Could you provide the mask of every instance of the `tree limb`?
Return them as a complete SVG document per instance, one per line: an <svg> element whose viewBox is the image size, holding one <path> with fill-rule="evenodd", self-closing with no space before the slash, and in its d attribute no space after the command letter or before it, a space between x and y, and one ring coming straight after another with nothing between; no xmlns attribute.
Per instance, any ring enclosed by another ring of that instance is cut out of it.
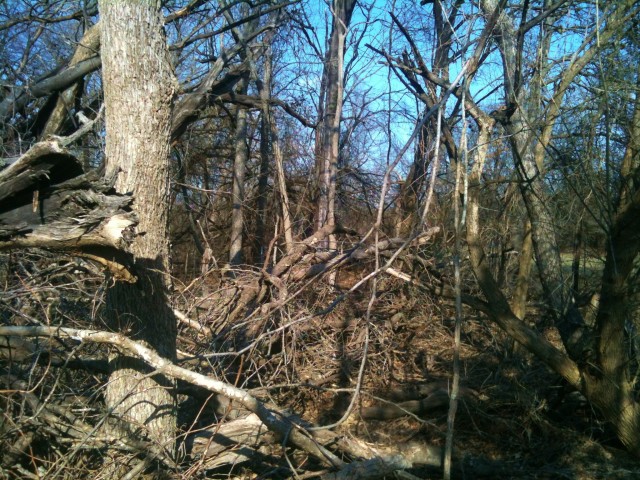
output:
<svg viewBox="0 0 640 480"><path fill-rule="evenodd" d="M153 350L120 334L109 332L52 327L29 327L15 326L9 327L1 326L0 331L0 336L56 336L62 338L70 338L78 341L113 345L142 360L155 369L157 373L181 380L225 396L237 402L259 417L261 421L283 441L289 440L295 445L315 457L324 464L334 467L342 467L345 463L314 440L300 427L292 423L288 418L268 409L262 402L245 391L226 383L189 370L178 366L159 355Z"/></svg>

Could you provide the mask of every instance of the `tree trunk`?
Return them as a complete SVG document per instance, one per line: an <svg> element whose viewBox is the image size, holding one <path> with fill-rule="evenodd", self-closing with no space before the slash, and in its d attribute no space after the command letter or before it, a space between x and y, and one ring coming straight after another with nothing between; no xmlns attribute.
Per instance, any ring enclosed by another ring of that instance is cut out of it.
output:
<svg viewBox="0 0 640 480"><path fill-rule="evenodd" d="M288 194L287 192L285 175L283 163L283 157L277 128L274 117L270 115L270 124L272 144L276 172L277 188L283 223L283 228L285 240L285 252L288 253L293 249L293 232L290 209Z"/></svg>
<svg viewBox="0 0 640 480"><path fill-rule="evenodd" d="M487 300L488 312L492 320L510 336L539 358L575 388L581 388L581 373L576 363L537 332L529 327L519 318L514 314L506 298L494 279L489 267L481 239L480 202L481 177L488 151L493 124L493 120L484 115L476 115L475 119L478 126L478 134L477 147L474 152L473 167L469 179L467 222L467 230L466 235L472 267L479 286Z"/></svg>
<svg viewBox="0 0 640 480"><path fill-rule="evenodd" d="M640 457L640 405L637 400L636 377L630 366L638 361L637 340L637 304L632 300L637 286L637 263L640 256L640 191L637 180L640 176L640 164L638 154L640 142L640 99L636 98L628 142L623 160L621 194L608 240L607 252L596 322L597 355L599 370L587 385L590 395L609 421L613 423L620 439L631 452ZM636 83L640 84L640 76Z"/></svg>
<svg viewBox="0 0 640 480"><path fill-rule="evenodd" d="M237 104L236 111L236 120L234 136L234 148L235 152L233 170L232 199L232 210L230 242L229 265L233 267L242 264L244 260L242 250L243 245L244 221L245 177L249 153L247 133L247 109ZM247 43L257 28L257 21L253 20L245 24L243 30L232 28L232 34L238 45L245 47L240 51L240 56L244 63L251 65L254 61L254 56ZM238 93L242 96L246 96L249 83L249 72L247 71L240 80L238 87ZM248 15L250 7L246 4L242 4L240 8L242 16ZM230 11L226 11L224 15L228 23L233 25L233 18Z"/></svg>
<svg viewBox="0 0 640 480"><path fill-rule="evenodd" d="M265 247L266 245L266 231L267 215L269 168L271 153L270 116L268 101L270 96L271 84L271 49L269 45L265 53L265 62L263 78L262 82L257 82L260 96L263 101L260 123L260 168L258 177L256 215L255 237L254 244L254 263L261 265L266 257Z"/></svg>
<svg viewBox="0 0 640 480"><path fill-rule="evenodd" d="M344 63L345 43L347 32L355 5L355 0L334 0L332 9L333 17L329 48L325 60L323 79L326 83L326 95L324 96L323 115L318 133L320 137L317 142L316 161L318 176L318 194L315 223L315 231L326 225L335 225L335 202L337 167L339 148L340 124L342 113L344 90L344 76L343 67Z"/></svg>
<svg viewBox="0 0 640 480"><path fill-rule="evenodd" d="M523 229L523 236L519 254L519 264L512 301L512 308L515 315L523 321L526 315L526 308L528 293L529 282L532 264L533 248L531 237L531 225L529 220L525 218Z"/></svg>
<svg viewBox="0 0 640 480"><path fill-rule="evenodd" d="M243 210L245 195L245 175L248 156L247 135L247 112L245 108L238 106L236 112L236 122L234 140L235 153L233 171L232 202L231 235L230 243L229 264L232 266L239 266L243 261L242 251L244 220ZM240 93L244 95L247 93L248 80L246 78L240 81L239 87Z"/></svg>
<svg viewBox="0 0 640 480"><path fill-rule="evenodd" d="M292 249L293 237L290 211L283 166L283 158L277 128L270 103L271 99L271 91L273 63L273 55L271 45L273 38L273 31L265 36L264 42L268 45L264 53L264 65L263 80L257 84L262 104L261 127L261 163L258 187L258 216L256 230L256 243L257 257L262 264L267 254L264 250L266 244L265 237L265 224L269 167L270 159L274 159L277 189L282 216L285 241L285 252L288 253Z"/></svg>
<svg viewBox="0 0 640 480"><path fill-rule="evenodd" d="M135 284L117 282L107 291L105 314L110 327L146 344L168 359L175 359L176 339L176 323L166 295L170 286L168 220L169 198L169 144L174 93L176 88L164 35L159 1L139 0L125 2L100 0L104 95L106 111L106 175L116 175L116 190L121 193L132 193L135 200L133 208L139 220L138 235L127 250L134 260L134 269L139 281ZM176 399L172 381L161 375L149 375L150 371L140 360L116 353L111 360L112 372L106 391L106 402L109 410L125 421L127 427L119 430L121 434L146 435L172 456L174 450L176 421Z"/></svg>

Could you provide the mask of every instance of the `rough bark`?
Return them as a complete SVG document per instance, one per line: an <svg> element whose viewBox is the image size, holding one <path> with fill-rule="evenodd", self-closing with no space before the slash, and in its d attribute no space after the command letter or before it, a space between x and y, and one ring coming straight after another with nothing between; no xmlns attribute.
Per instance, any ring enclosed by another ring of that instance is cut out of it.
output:
<svg viewBox="0 0 640 480"><path fill-rule="evenodd" d="M235 151L233 168L232 199L229 263L231 267L240 265L244 261L242 252L244 227L245 190L245 176L249 154L247 120L247 110L238 104L236 106L234 144ZM244 25L243 29L232 28L231 31L237 45L243 47L239 54L244 63L255 70L255 56L253 50L248 47L250 39L257 28L257 19L252 19ZM241 96L246 96L249 84L249 71L247 71L238 84L238 91ZM246 19L249 15L249 7L246 3L240 6L240 15ZM229 9L223 13L229 25L234 25L234 20Z"/></svg>
<svg viewBox="0 0 640 480"><path fill-rule="evenodd" d="M526 315L526 307L529 283L533 256L533 249L531 237L531 225L528 219L524 223L523 237L519 255L519 268L515 283L515 287L511 304L515 315L523 321Z"/></svg>
<svg viewBox="0 0 640 480"><path fill-rule="evenodd" d="M421 127L414 157L414 160L406 179L401 186L397 201L395 225L395 235L398 237L409 235L413 230L415 221L419 220L416 211L420 196L420 192L425 182L427 169L432 159L430 153L432 141L432 137L430 129L432 121Z"/></svg>
<svg viewBox="0 0 640 480"><path fill-rule="evenodd" d="M634 349L630 343L630 333L633 334L634 310L638 309L629 299L632 287L634 269L640 253L640 189L632 192L627 190L626 200L618 207L612 228L602 280L599 306L596 318L596 354L598 370L591 371L586 387L589 399L595 403L616 428L619 438L631 452L640 456L640 405L636 399L634 372L630 369L633 359ZM637 167L628 174L637 176L640 169ZM632 181L626 181L627 185L631 185Z"/></svg>
<svg viewBox="0 0 640 480"><path fill-rule="evenodd" d="M139 276L136 286L117 281L107 292L104 314L113 331L127 332L130 337L141 341L155 349L165 359L175 358L176 322L167 298L169 255L168 219L169 197L168 170L172 109L176 86L163 33L163 21L159 10L160 2L145 1L115 2L105 0L100 2L103 75L106 116L106 175L116 177L115 189L120 193L131 192L136 200L134 209L139 221L138 230L142 235L137 235L127 251L133 256ZM174 450L176 401L172 381L161 375L149 376L149 370L139 359L115 353L111 362L113 369L106 391L106 402L112 412L129 422L131 431L121 433L147 436L171 456Z"/></svg>
<svg viewBox="0 0 640 480"><path fill-rule="evenodd" d="M633 115L631 119L631 124L629 127L629 137L622 163L621 170L622 184L619 204L624 205L629 201L629 197L633 195L640 186L640 97L636 96ZM640 62L636 72L636 86L640 88Z"/></svg>

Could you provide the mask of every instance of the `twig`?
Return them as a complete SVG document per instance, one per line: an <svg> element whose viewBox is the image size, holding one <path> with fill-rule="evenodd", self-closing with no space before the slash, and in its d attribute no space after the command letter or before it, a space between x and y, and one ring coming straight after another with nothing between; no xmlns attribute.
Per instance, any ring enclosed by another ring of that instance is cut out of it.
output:
<svg viewBox="0 0 640 480"><path fill-rule="evenodd" d="M155 369L157 373L187 382L225 396L239 403L258 416L263 423L272 431L281 438L289 437L293 444L315 457L324 464L335 467L342 467L345 463L332 453L299 430L287 419L270 410L260 401L246 391L226 383L189 370L178 366L159 355L153 350L122 335L110 332L41 326L31 327L13 326L9 327L0 327L0 336L48 336L65 337L80 341L113 345L124 350L140 359Z"/></svg>

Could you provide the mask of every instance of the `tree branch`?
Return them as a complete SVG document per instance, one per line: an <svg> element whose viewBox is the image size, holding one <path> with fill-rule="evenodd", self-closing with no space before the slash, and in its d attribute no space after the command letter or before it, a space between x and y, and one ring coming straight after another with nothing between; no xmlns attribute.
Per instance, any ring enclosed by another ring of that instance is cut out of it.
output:
<svg viewBox="0 0 640 480"><path fill-rule="evenodd" d="M69 338L77 341L113 345L142 360L155 369L157 373L190 383L226 397L239 403L248 410L257 415L263 423L283 441L289 440L295 445L313 456L324 464L333 467L342 467L345 463L314 440L300 427L292 423L288 418L268 409L262 402L245 391L226 383L189 370L178 366L159 355L153 350L120 334L101 331L51 327L1 326L0 331L0 336L53 336L63 338Z"/></svg>

